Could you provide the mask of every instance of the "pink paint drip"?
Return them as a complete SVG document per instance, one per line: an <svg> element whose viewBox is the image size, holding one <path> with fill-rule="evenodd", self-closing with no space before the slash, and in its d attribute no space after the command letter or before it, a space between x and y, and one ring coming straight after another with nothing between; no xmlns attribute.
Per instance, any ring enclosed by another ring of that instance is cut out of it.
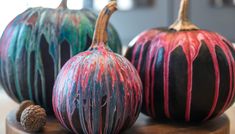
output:
<svg viewBox="0 0 235 134"><path fill-rule="evenodd" d="M65 75L60 75L58 78L64 80L64 77L72 78L71 81L68 79L66 79L66 84L68 88L68 93L64 92L56 92L57 96L64 95L66 94L67 116L70 126L74 132L77 132L75 127L73 126L71 110L75 111L69 107L67 107L71 105L68 100L75 95L71 95L71 90L73 86L69 84L74 83L77 85L81 85L81 91L84 96L88 92L87 89L89 85L89 81L93 72L96 72L93 79L98 83L103 83L102 79L104 74L109 73L108 75L112 78L106 82L112 82L112 87L107 87L109 91L107 91L107 103L109 102L108 98L111 98L113 94L109 93L115 91L112 89L116 88L117 102L116 106L117 116L117 120L121 121L118 123L114 119L115 127L115 131L120 131L124 126L127 116L132 117L128 122L134 121L137 117L133 115L139 108L140 97L143 93L139 90L142 88L140 78L136 77L132 78L137 74L137 71L133 70L135 68L128 61L107 50L104 44L100 44L92 46L97 50L92 49L89 51L80 54L71 59L65 66L70 66L63 70ZM85 112L80 118L80 122L82 126L84 132L88 133L92 133L97 130L94 130L93 121L89 111L89 113ZM100 118L98 132L102 133L104 127L106 131L109 125L113 124L102 124L102 113L100 113L99 118ZM106 111L106 121L109 121L108 113L111 105L107 104ZM122 89L116 86L117 82L122 82L124 89ZM65 87L61 87L60 83L56 83L58 84L55 88L55 90L61 90ZM59 104L54 103L59 106L59 105L63 105L64 98L60 98ZM96 85L93 83L93 97L94 99ZM62 116L57 116L62 123L65 124L63 120ZM99 101L100 108L97 112L101 111L102 105L101 107L101 97ZM72 70L75 69L76 71L70 74L67 70ZM129 96L131 92L135 92L136 96ZM92 107L87 104L82 106L85 108ZM60 114L55 114L60 115L62 111L54 110ZM121 104L121 98L123 98L123 104ZM77 87L76 92L80 92ZM134 108L130 111L130 107ZM123 108L123 112L121 112L121 108ZM125 91L122 94L121 90ZM135 97L138 98L133 101ZM86 125L84 120L86 120Z"/></svg>
<svg viewBox="0 0 235 134"><path fill-rule="evenodd" d="M5 59L7 58L7 54L10 44L10 40L11 42L13 35L14 37L14 32L15 32L13 28L11 28L13 23L13 20L7 27L0 41L1 41L0 44L1 44L0 47L0 53L1 59ZM6 32L8 33L5 33Z"/></svg>
<svg viewBox="0 0 235 134"><path fill-rule="evenodd" d="M133 50L132 59L133 64L136 56L137 50L142 44L141 49L140 56L137 67L138 71L140 70L142 54L144 45L146 41L152 41L149 50L153 50L153 47L159 46L155 50L148 53L158 52L159 48L163 47L165 51L164 60L164 102L164 107L165 115L170 119L169 104L169 94L168 90L169 86L169 60L171 52L177 47L180 46L182 47L187 59L188 65L188 75L187 96L185 114L185 120L190 121L191 102L192 96L192 89L193 67L193 63L197 56L199 52L201 45L201 41L204 40L211 54L216 76L215 83L215 91L213 103L211 108L205 120L209 119L212 115L216 107L218 100L219 96L220 74L219 68L218 66L218 62L215 51L215 46L217 45L222 48L226 55L227 60L229 61L230 82L230 87L229 96L226 102L226 104L223 108L222 113L226 109L231 102L235 95L235 91L232 87L232 72L232 67L234 68L234 61L230 52L223 41L223 37L219 36L213 36L213 33L202 30L193 31L187 32L177 32L177 34L172 33L168 33L155 30L156 31L150 31L146 32L137 38L137 42L136 42ZM151 69L151 76L152 80L150 83L146 83L144 86L146 96L145 97L145 102L147 107L146 110L147 112L152 111L151 115L154 117L156 116L152 114L154 111L154 101L153 97L149 98L149 92L154 93L153 90L157 90L159 89L154 89L155 73L156 56L148 55L148 59L146 67L147 71L145 73L145 81L149 81L149 73L148 69L152 68ZM153 59L155 63L150 68L150 64ZM148 105L151 98L151 103L149 108ZM173 43L169 41L174 40ZM156 34L160 32L162 34ZM231 60L233 63L230 62ZM185 40L188 39L188 41Z"/></svg>
<svg viewBox="0 0 235 134"><path fill-rule="evenodd" d="M72 115L73 113L75 110L75 106L71 107L74 108L72 110L73 112L70 112L71 111L71 108L70 106L75 104L71 104L69 103L69 99L71 99L72 95L71 97L71 93L73 88L73 82L72 80L74 79L78 80L78 75L74 75L75 74L78 72L75 72L79 70L78 69L72 70L70 71L74 71L69 75L73 75L76 77L69 76L68 78L72 78L73 79L71 80L67 79L67 80L66 82L68 87L67 88L68 90L66 98L66 105L67 117L69 121L71 128L73 131L73 132L78 133L78 132L73 124L72 119ZM76 66L76 64L72 65L75 66ZM68 75L70 74L66 73ZM75 98L74 101L76 101ZM77 89L77 86L76 87Z"/></svg>
<svg viewBox="0 0 235 134"><path fill-rule="evenodd" d="M148 84L145 89L145 90L149 90L150 93L151 91L151 101L150 105L151 109L151 114L154 118L156 117L154 105L154 80L155 82L154 78L155 70L154 72L155 68L154 68L156 61L158 51L157 53L152 53L156 51L156 50L155 46L154 48L151 48L149 49L153 51L151 53L150 51L149 57L146 59L150 59L152 60L148 60L146 67L147 71L146 76L145 74L145 78ZM151 83L148 83L148 81L150 81L149 77L150 79L150 76L152 80ZM152 66L151 65L151 61L154 60L154 62Z"/></svg>
<svg viewBox="0 0 235 134"><path fill-rule="evenodd" d="M224 46L227 48L223 48L229 52L230 53L226 53L227 55L226 54L227 59L229 62L230 78L230 89L233 91L231 91L232 93L228 103L226 107L223 112L225 112L225 109L229 109L228 108L231 104L235 95L235 60L233 57L231 52L230 51L230 50L226 44L221 40L222 43L224 43ZM229 46L230 44L232 48L234 48L233 46L230 42ZM232 80L233 76L232 78L233 75L234 77L233 81L234 80L233 82ZM234 84L234 85L232 85L232 81ZM217 36L219 36L218 34ZM225 40L224 38L223 40ZM235 51L234 49L233 50Z"/></svg>
<svg viewBox="0 0 235 134"><path fill-rule="evenodd" d="M185 52L187 61L188 63L188 77L187 94L186 106L185 115L185 119L186 121L190 121L190 112L191 108L192 94L192 87L193 71L193 62L196 58L199 52L199 49L201 46L200 42L195 35L195 33L191 33L187 32L189 33L185 33L188 38L188 41L186 42L187 50L185 49L182 50ZM185 46L184 48L186 48Z"/></svg>
<svg viewBox="0 0 235 134"><path fill-rule="evenodd" d="M210 111L206 118L203 120L205 121L209 119L213 113L216 107L218 101L219 93L220 77L219 65L218 62L216 54L215 49L216 42L214 42L212 37L210 36L212 35L207 32L203 32L204 36L204 41L205 39L206 44L211 44L206 46L208 47L211 54L214 67L215 73L215 89L214 100Z"/></svg>
<svg viewBox="0 0 235 134"><path fill-rule="evenodd" d="M235 76L235 73L232 74L233 71L235 67L234 66L234 60L230 51L230 50L224 42L223 39L224 41L223 37L219 36L221 35L215 34L214 35L215 37L217 42L220 42L217 44L220 44L220 48L226 53L224 53L228 62L229 68L230 86L229 84L229 88L230 87L227 99L222 109L217 116L218 116L225 112L225 111L228 107L231 99L234 98L234 94L233 96L234 89L232 88L235 88L231 86L233 86L232 83L232 76Z"/></svg>
<svg viewBox="0 0 235 134"><path fill-rule="evenodd" d="M157 51L154 57L154 61L152 66L151 69L151 79L152 77L151 88L152 99L151 106L154 119L155 118L156 118L154 103L155 103L154 100L154 90L155 76L155 66L157 58L157 55L158 51ZM148 98L145 98L145 101L148 101Z"/></svg>
<svg viewBox="0 0 235 134"><path fill-rule="evenodd" d="M148 41L154 39L155 36L159 33L161 32L155 30L151 30L148 32L149 31L144 32L138 37L137 38L138 45L134 46L133 52L132 55L132 62L133 64L135 60L135 56L137 52L137 50L140 46L142 43L140 55L139 57L137 70L140 74L140 68L142 59L142 55L145 42L146 44L147 42ZM150 76L149 74L145 74L145 79L147 80L145 80L147 85L144 87L145 95L145 103L147 104L145 104L148 108L149 102L150 104L149 99L149 91L150 93L149 86L148 81L149 81L148 77ZM147 63L146 67L150 69L150 61L152 60L148 60ZM150 59L154 58L153 54L151 52L149 56ZM146 108L148 109L146 109L147 113L151 115L150 110L150 109ZM151 110L153 114L155 115L154 108L151 109L153 110ZM152 99L152 103L153 101L153 95L151 95ZM153 48L149 48L150 51ZM152 92L153 94L153 90L151 90ZM152 46L151 43L150 45ZM153 108L153 105L152 106Z"/></svg>
<svg viewBox="0 0 235 134"><path fill-rule="evenodd" d="M53 109L55 114L57 118L63 126L67 128L68 130L69 128L64 121L62 115L58 110L58 109L60 106L60 102L64 100L62 95L64 94L60 92L63 92L63 88L65 83L65 80L64 75L65 77L68 72L68 70L70 67L69 63L68 65L63 67L61 73L59 73L58 78L63 78L58 81L56 81L53 93L54 94L53 97L53 106L54 104Z"/></svg>

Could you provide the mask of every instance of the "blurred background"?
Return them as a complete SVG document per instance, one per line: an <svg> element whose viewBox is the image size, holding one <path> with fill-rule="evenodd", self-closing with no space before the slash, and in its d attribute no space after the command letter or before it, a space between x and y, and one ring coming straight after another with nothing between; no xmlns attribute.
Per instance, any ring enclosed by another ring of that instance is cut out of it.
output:
<svg viewBox="0 0 235 134"><path fill-rule="evenodd" d="M112 24L116 27L121 37L123 44L127 45L136 35L144 30L155 27L165 27L170 25L174 21L177 16L179 5L180 0L117 0L119 6L121 10L113 15L111 19ZM230 40L235 42L235 0L191 0L190 6L190 17L193 22L203 29L207 29L213 31L219 32ZM0 35L2 35L3 30L12 19L17 15L25 10L30 7L35 7L39 6L52 8L56 8L62 0L8 0L0 3ZM99 11L103 6L107 4L110 0L68 0L68 7L71 9L80 9L84 7Z"/></svg>

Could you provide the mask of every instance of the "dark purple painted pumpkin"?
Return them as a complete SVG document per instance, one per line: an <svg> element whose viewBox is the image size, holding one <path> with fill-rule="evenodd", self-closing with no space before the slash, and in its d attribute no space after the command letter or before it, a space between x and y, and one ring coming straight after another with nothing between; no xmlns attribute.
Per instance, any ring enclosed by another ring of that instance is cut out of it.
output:
<svg viewBox="0 0 235 134"><path fill-rule="evenodd" d="M96 31L92 46L86 51L79 54L72 58L64 65L59 74L55 83L53 93L53 106L56 117L65 128L76 133L98 134L105 133L110 134L115 133L119 133L120 131L130 127L136 120L139 114L142 102L142 83L136 70L132 64L125 58L112 52L106 44L107 38L106 28L109 17L116 9L116 2L110 2L100 14L100 16L97 22Z"/></svg>
<svg viewBox="0 0 235 134"><path fill-rule="evenodd" d="M172 119L180 121L204 121L220 115L233 104L235 91L235 51L231 43L226 39L217 33L211 32L204 30L200 30L194 25L188 21L186 12L188 0L182 0L180 16L176 23L169 28L171 29L152 29L142 33L133 40L126 54L127 57L137 69L142 81L144 90L143 95L143 101L142 112L147 115L159 120L164 119Z"/></svg>
<svg viewBox="0 0 235 134"><path fill-rule="evenodd" d="M0 40L0 83L8 95L14 100L18 102L29 99L42 106L47 109L47 113L53 113L51 100L52 98L52 91L55 79L60 69L69 58L80 52L87 50L90 46L97 16L92 12L86 9L78 10L71 10L67 8L67 0L62 0L62 1L59 7L55 9L37 7L35 8L31 8L19 15L7 26ZM108 43L111 49L115 52L121 53L121 45L119 37L113 27L109 27L108 29L110 37ZM110 45L116 43L115 45Z"/></svg>

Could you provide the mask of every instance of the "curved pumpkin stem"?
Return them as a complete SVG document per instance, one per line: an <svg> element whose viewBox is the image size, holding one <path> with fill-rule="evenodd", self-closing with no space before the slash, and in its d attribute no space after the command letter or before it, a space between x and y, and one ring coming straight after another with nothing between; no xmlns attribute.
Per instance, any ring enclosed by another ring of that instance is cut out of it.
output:
<svg viewBox="0 0 235 134"><path fill-rule="evenodd" d="M107 28L109 20L111 16L117 9L117 3L114 1L112 1L108 3L100 13L97 20L96 25L96 26L93 39L93 44L98 43L104 42L105 43L107 42L108 38Z"/></svg>
<svg viewBox="0 0 235 134"><path fill-rule="evenodd" d="M57 7L63 9L67 9L68 8L67 5L67 0L62 0L59 6Z"/></svg>
<svg viewBox="0 0 235 134"><path fill-rule="evenodd" d="M190 21L188 16L189 0L181 0L181 4L179 12L178 18L174 24L170 26L170 29L173 29L177 31L191 30L195 30L200 29Z"/></svg>

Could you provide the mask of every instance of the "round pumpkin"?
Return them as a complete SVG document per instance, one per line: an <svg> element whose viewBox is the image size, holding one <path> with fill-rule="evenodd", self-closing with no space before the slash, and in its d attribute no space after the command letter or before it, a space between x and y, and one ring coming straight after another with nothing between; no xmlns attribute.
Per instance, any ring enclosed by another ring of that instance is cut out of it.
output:
<svg viewBox="0 0 235 134"><path fill-rule="evenodd" d="M47 112L53 112L51 103L53 86L54 82L59 70L70 57L89 48L92 40L93 33L95 26L96 15L90 11L85 9L79 10L69 10L67 7L67 0L63 0L57 9L41 8L42 7L35 8L31 8L19 15L13 20L10 23L5 30L0 41L0 83L8 95L14 100L18 102L29 99L42 106L47 109ZM121 53L121 43L117 33L111 25L108 29L110 37L109 42L110 48L116 52Z"/></svg>
<svg viewBox="0 0 235 134"><path fill-rule="evenodd" d="M101 12L97 21L96 31L94 37L92 45L88 50L73 57L64 65L59 74L55 83L53 93L53 107L55 115L62 125L69 130L75 133L98 134L105 133L109 134L118 133L123 130L130 127L136 120L139 114L142 102L142 84L138 74L134 67L126 58L111 51L111 49L106 45L107 39L107 35L106 31L107 23L111 15L116 9L116 2L110 2Z"/></svg>
<svg viewBox="0 0 235 134"><path fill-rule="evenodd" d="M143 85L143 101L142 112L151 117L158 120L170 119L178 121L195 122L205 121L211 119L220 115L233 104L235 91L235 51L232 45L228 40L217 33L199 29L199 28L190 22L187 16L188 0L182 0L181 7L178 20L169 28L155 28L144 32L139 35L131 42L126 54L126 56L136 68L141 78Z"/></svg>

